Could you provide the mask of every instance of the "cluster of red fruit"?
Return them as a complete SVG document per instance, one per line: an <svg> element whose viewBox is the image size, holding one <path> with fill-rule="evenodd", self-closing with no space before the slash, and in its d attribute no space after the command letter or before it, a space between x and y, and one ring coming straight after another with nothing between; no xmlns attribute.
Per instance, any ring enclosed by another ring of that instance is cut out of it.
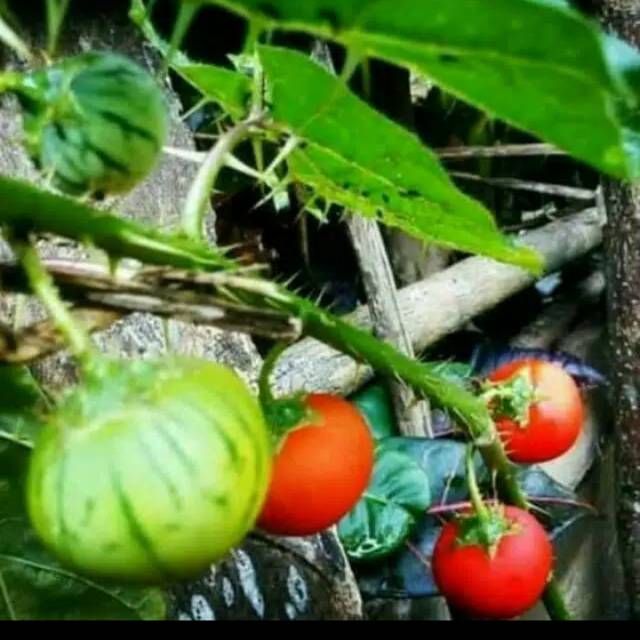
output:
<svg viewBox="0 0 640 640"><path fill-rule="evenodd" d="M368 486L374 464L374 443L365 420L353 405L340 397L326 394L310 394L305 400L311 418L287 433L276 454L270 487L258 524L265 531L279 535L301 536L317 533L335 524L352 509ZM450 604L468 615L483 618L513 618L530 609L540 598L553 568L553 551L545 530L530 513L514 507L497 507L489 510L492 521L489 528L499 535L489 542L473 534L473 525L464 529L477 514L467 514L447 524L443 529L435 547L432 566L436 583ZM485 397L508 457L515 463L539 463L556 458L569 450L577 440L585 418L580 392L573 379L558 365L533 359L506 364L490 376Z"/></svg>
<svg viewBox="0 0 640 640"><path fill-rule="evenodd" d="M553 569L553 549L546 532L537 519L525 510L514 507L499 507L491 511L493 531L497 522L502 533L490 545L464 540L465 517L449 522L443 529L434 549L432 568L436 584L449 603L467 615L488 619L508 619L522 615L534 606L543 593ZM525 401L519 420L501 411L502 402L490 403L497 429L509 458L514 462L531 464L544 462L557 458L570 450L578 439L584 422L584 409L580 391L573 379L559 366L545 361L530 360L510 363L496 370L490 377L490 383L498 385L495 389L520 388ZM504 394L490 392L487 396L505 400Z"/></svg>

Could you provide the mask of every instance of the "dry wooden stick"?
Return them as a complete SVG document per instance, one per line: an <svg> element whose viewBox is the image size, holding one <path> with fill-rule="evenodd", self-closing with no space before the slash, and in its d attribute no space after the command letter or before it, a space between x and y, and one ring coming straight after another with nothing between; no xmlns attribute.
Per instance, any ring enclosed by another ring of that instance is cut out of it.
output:
<svg viewBox="0 0 640 640"><path fill-rule="evenodd" d="M474 174L463 172L450 172L451 176L470 181L482 182L489 185L507 189L520 190L586 201L594 201L596 197L596 192L592 190L560 185L528 181L512 178L487 178Z"/></svg>
<svg viewBox="0 0 640 640"><path fill-rule="evenodd" d="M536 143L532 144L520 144L504 145L482 146L469 146L440 148L435 151L440 158L449 159L485 158L500 157L523 157L557 155L566 155L566 153L552 145L541 143Z"/></svg>
<svg viewBox="0 0 640 640"><path fill-rule="evenodd" d="M358 215L352 215L348 217L347 225L359 263L375 333L379 338L387 340L407 356L415 357L412 345L401 316L393 274L380 229L376 222ZM418 399L412 389L400 382L391 381L391 392L400 430L405 436L422 437L433 437L430 409L428 401Z"/></svg>
<svg viewBox="0 0 640 640"><path fill-rule="evenodd" d="M122 270L114 277L101 265L59 260L44 261L64 297L74 305L73 315L90 332L103 331L130 312L142 312L241 333L253 334L278 340L295 340L301 333L301 321L274 310L251 308L219 299L210 292L199 291L197 281L190 290L185 276L185 288L172 287L163 279L162 270ZM47 320L14 333L5 328L0 334L0 362L26 363L51 354L64 347L64 341ZM21 269L14 263L1 263L0 272L4 291L25 292L29 289Z"/></svg>

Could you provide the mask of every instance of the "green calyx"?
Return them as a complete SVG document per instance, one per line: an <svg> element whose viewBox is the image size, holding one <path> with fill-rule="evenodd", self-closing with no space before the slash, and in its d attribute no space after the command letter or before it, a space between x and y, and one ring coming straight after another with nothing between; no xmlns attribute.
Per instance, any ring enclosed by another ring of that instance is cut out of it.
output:
<svg viewBox="0 0 640 640"><path fill-rule="evenodd" d="M486 505L482 513L477 512L459 517L457 542L459 546L479 546L487 550L488 555L492 558L494 557L500 542L504 536L517 534L518 530L517 525L504 516L504 509L503 505L491 506Z"/></svg>
<svg viewBox="0 0 640 640"><path fill-rule="evenodd" d="M541 399L535 386L532 381L530 370L526 368L506 381L494 382L485 382L482 386L480 396L489 408L494 419L506 418L512 420L522 428L527 428L529 421L530 407Z"/></svg>
<svg viewBox="0 0 640 640"><path fill-rule="evenodd" d="M277 450L288 433L297 427L314 422L315 418L314 412L310 409L306 400L307 395L303 392L279 398L274 397L270 383L270 378L278 359L287 346L281 343L275 346L266 357L259 376L259 399L266 422L271 432L274 448Z"/></svg>
<svg viewBox="0 0 640 640"><path fill-rule="evenodd" d="M273 438L279 443L290 431L304 424L308 424L314 422L314 414L305 401L306 395L301 393L296 395L277 399L273 399L262 403L263 412L267 423L272 433Z"/></svg>

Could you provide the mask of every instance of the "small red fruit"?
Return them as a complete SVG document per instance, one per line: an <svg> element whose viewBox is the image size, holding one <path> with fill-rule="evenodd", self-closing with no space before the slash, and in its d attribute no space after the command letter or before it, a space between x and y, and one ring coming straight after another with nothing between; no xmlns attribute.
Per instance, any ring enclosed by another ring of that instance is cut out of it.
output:
<svg viewBox="0 0 640 640"><path fill-rule="evenodd" d="M277 535L300 536L315 534L335 524L354 507L367 487L372 474L374 459L374 442L365 420L352 404L339 397L327 394L309 394L305 401L313 417L287 433L275 457L271 481L267 496L258 524L263 530Z"/></svg>
<svg viewBox="0 0 640 640"><path fill-rule="evenodd" d="M585 416L584 408L579 388L571 376L561 366L549 362L534 360L520 360L500 367L489 377L492 383L508 382L522 376L529 380L531 401L522 421L494 412L495 423L509 457L512 461L520 463L539 463L554 459L567 452L574 445L580 434Z"/></svg>
<svg viewBox="0 0 640 640"><path fill-rule="evenodd" d="M451 605L467 615L481 619L510 619L521 615L533 607L540 598L548 581L553 565L553 549L544 529L532 515L516 507L506 506L503 515L510 529L500 537L496 546L491 550L479 543L469 543L461 540L463 519L457 519L446 524L436 543L432 560L432 568L435 582L441 593Z"/></svg>

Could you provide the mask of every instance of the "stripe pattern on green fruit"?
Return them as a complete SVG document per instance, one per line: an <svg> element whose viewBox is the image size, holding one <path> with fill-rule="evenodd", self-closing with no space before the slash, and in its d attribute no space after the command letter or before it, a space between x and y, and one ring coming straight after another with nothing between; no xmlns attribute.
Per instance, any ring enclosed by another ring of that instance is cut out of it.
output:
<svg viewBox="0 0 640 640"><path fill-rule="evenodd" d="M161 584L194 577L227 555L253 527L264 500L271 472L271 451L267 428L257 400L239 377L229 369L218 364L187 358L173 358L166 360L106 364L50 416L36 444L28 475L28 508L32 524L44 543L70 568L95 578L122 583Z"/></svg>
<svg viewBox="0 0 640 640"><path fill-rule="evenodd" d="M22 104L26 147L35 164L62 191L76 195L103 195L127 192L151 173L158 163L168 133L168 110L164 95L156 80L145 70L128 58L111 52L92 52L65 59L53 65L27 73L15 89Z"/></svg>

